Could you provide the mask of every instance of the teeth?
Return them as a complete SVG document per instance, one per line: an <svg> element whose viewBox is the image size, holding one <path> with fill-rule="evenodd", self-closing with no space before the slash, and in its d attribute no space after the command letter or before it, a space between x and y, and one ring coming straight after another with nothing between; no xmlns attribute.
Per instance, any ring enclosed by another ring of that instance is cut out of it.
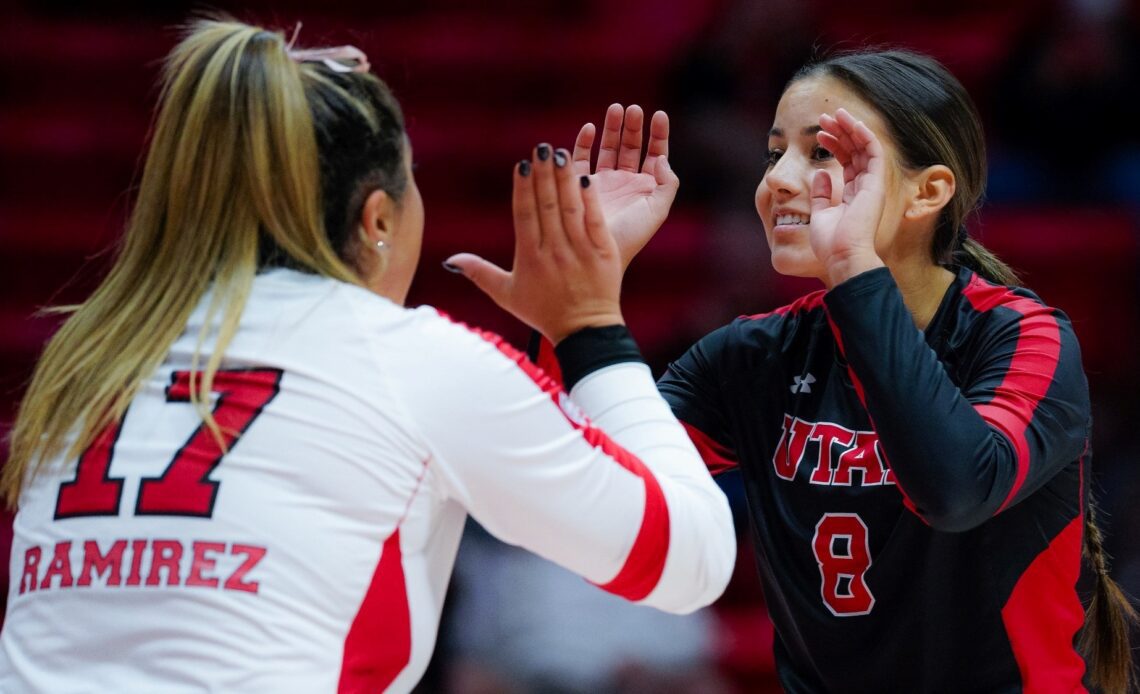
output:
<svg viewBox="0 0 1140 694"><path fill-rule="evenodd" d="M804 224L808 224L810 219L808 216L795 214L782 214L776 216L776 224L779 225Z"/></svg>

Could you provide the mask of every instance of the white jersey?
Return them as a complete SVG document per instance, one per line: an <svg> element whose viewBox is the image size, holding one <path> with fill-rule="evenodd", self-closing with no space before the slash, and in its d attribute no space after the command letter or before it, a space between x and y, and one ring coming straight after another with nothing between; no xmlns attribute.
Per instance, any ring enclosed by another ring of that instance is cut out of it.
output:
<svg viewBox="0 0 1140 694"><path fill-rule="evenodd" d="M257 276L236 337L227 349L209 404L228 447L222 449L189 400L192 360L206 311L200 306L160 369L148 379L119 424L100 435L79 461L53 461L26 486L15 522L8 611L0 644L0 692L257 692L410 691L429 661L460 535L467 513L504 541L527 548L624 597L670 611L687 612L713 601L726 585L736 553L728 505L642 364L617 364L590 374L568 396L499 338L458 325L430 308L406 309L354 286L289 270L274 270Z"/></svg>

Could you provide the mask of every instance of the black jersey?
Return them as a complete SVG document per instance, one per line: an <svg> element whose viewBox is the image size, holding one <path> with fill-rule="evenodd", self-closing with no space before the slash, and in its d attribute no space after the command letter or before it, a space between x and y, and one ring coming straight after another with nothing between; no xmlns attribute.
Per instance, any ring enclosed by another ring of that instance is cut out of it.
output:
<svg viewBox="0 0 1140 694"><path fill-rule="evenodd" d="M781 682L788 692L932 692L1081 691L1085 664L1073 645L1084 616L1075 588L1079 572L1090 406L1077 343L1069 319L1027 290L992 285L968 270L960 270L926 331L917 330L890 273L886 268L861 274L826 293L816 292L772 313L741 318L703 338L670 367L658 385L714 471L738 467L744 478L762 581L776 631L775 653Z"/></svg>

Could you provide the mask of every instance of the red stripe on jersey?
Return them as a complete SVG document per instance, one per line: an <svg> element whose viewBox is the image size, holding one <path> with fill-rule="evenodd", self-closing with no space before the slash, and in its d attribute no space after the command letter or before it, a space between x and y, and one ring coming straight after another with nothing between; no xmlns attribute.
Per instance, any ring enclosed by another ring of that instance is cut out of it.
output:
<svg viewBox="0 0 1140 694"><path fill-rule="evenodd" d="M1080 570L1081 537L1083 518L1079 515L1065 527L1042 553L1036 557L1019 579L1002 611L1002 618L1011 647L1021 673L1023 691L1087 692L1081 683L1086 664L1073 647L1073 638L1084 622L1084 611L1075 588Z"/></svg>
<svg viewBox="0 0 1140 694"><path fill-rule="evenodd" d="M602 589L632 601L644 599L657 586L664 569L670 538L670 524L668 507L658 482L652 473L636 456L619 446L602 431L588 424L581 430L586 440L643 480L646 496L642 522L637 536L623 566L616 576L605 584L597 584Z"/></svg>
<svg viewBox="0 0 1140 694"><path fill-rule="evenodd" d="M790 304L778 308L766 313L741 316L741 318L746 318L752 320L756 320L775 315L782 315L794 314L814 309L823 306L824 302L825 290L819 290L801 297Z"/></svg>
<svg viewBox="0 0 1140 694"><path fill-rule="evenodd" d="M646 498L641 526L624 564L615 577L605 584L598 584L600 588L632 601L640 600L649 595L658 583L663 572L669 547L670 529L668 507L659 484L652 472L634 455L614 442L607 434L593 426L584 416L568 413L567 408L572 404L558 382L534 364L520 351L495 334L458 323L494 346L517 365L548 395L574 428L582 433L585 440L641 479L645 487Z"/></svg>
<svg viewBox="0 0 1140 694"><path fill-rule="evenodd" d="M681 422L704 462L711 475L717 475L739 467L733 451L713 439L702 431L686 422Z"/></svg>
<svg viewBox="0 0 1140 694"><path fill-rule="evenodd" d="M535 363L538 367L561 386L564 386L564 381L559 363L558 363L552 342L544 336L540 338L538 352Z"/></svg>
<svg viewBox="0 0 1140 694"><path fill-rule="evenodd" d="M398 526L384 543L379 561L363 601L346 637L338 693L380 692L385 690L411 660L411 618L402 563L399 530Z"/></svg>
<svg viewBox="0 0 1140 694"><path fill-rule="evenodd" d="M963 293L976 311L985 312L997 307L1010 309L1021 315L1018 340L1014 355L1002 381L989 402L974 406L985 421L1005 435L1015 449L1017 469L1014 482L998 512L1004 510L1013 501L1028 475L1030 456L1026 434L1038 404L1050 388L1059 360L1061 347L1060 328L1050 309L1029 298L1017 296L1007 287L990 284L974 274Z"/></svg>

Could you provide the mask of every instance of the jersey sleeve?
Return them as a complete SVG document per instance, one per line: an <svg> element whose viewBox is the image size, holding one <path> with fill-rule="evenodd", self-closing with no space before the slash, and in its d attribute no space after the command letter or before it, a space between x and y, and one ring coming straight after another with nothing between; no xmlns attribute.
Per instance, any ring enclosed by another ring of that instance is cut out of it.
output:
<svg viewBox="0 0 1140 694"><path fill-rule="evenodd" d="M658 383L659 390L685 428L710 472L715 475L734 469L739 465L736 451L730 440L727 412L723 402L724 380L719 367L723 363L722 354L728 346L735 323L717 329L697 342L678 359L670 364Z"/></svg>
<svg viewBox="0 0 1140 694"><path fill-rule="evenodd" d="M688 612L713 602L727 585L735 558L735 537L727 500L706 472L686 434L656 390L648 368L641 362L615 363L582 376L570 394L499 337L436 320L426 339L441 353L399 393L433 457L428 463L443 480L447 495L459 503L492 534L556 562L617 595L671 612Z"/></svg>
<svg viewBox="0 0 1140 694"><path fill-rule="evenodd" d="M913 322L890 272L884 268L861 274L832 289L824 298L834 335L848 363L854 385L867 410L908 505L934 528L953 531L970 529L1030 495L1082 454L1088 434L1089 410L1088 392L1075 337L1065 316L1030 297L976 280L967 296L973 310L988 313L968 359L969 366L955 383Z"/></svg>

